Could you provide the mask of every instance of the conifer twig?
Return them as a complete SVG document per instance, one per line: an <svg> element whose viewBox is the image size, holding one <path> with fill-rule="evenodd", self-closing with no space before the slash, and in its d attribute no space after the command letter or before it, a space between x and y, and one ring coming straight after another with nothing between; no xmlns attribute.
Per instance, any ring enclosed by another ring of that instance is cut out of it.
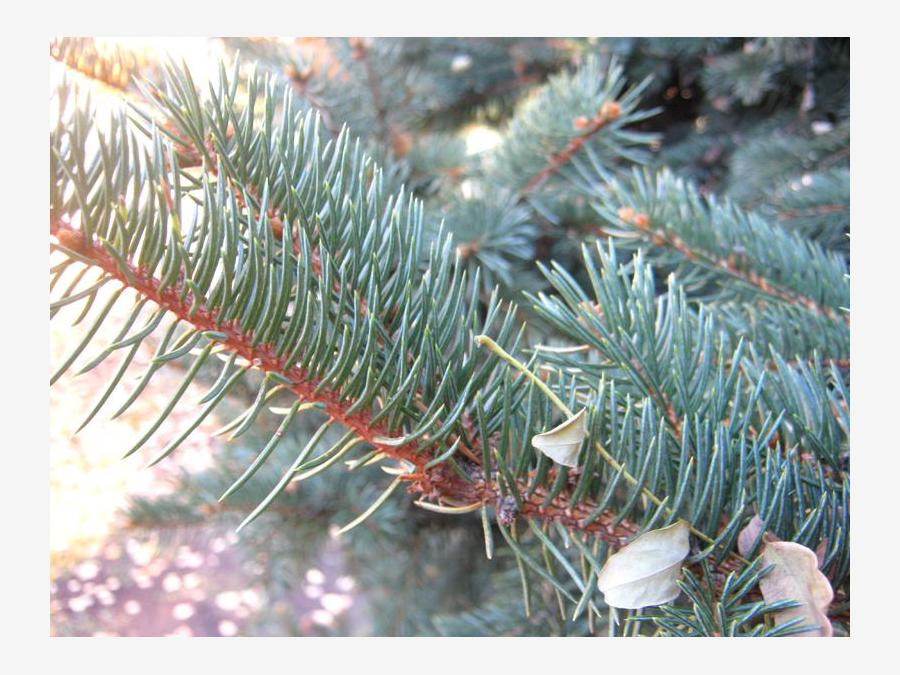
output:
<svg viewBox="0 0 900 675"><path fill-rule="evenodd" d="M487 348L531 380L551 401L556 407L568 417L573 416L573 411L538 377L523 364L504 350L494 341L486 335L478 335L475 339L478 344ZM625 480L633 485L638 485L639 481L602 446L598 440L593 444L603 460L609 464L615 471L620 472ZM657 506L665 509L670 515L677 515L658 497L645 486L641 486L642 494ZM690 529L693 534L708 544L712 545L716 542L707 535L691 525ZM743 563L750 563L745 558L737 556Z"/></svg>
<svg viewBox="0 0 900 675"><path fill-rule="evenodd" d="M583 128L582 133L571 139L563 149L549 156L547 165L532 177L520 191L520 195L524 196L531 192L566 165L587 141L603 128L618 119L621 113L621 108L616 101L607 101L600 109L593 119L579 118L575 120L576 127Z"/></svg>
<svg viewBox="0 0 900 675"><path fill-rule="evenodd" d="M740 269L734 259L718 258L704 251L693 248L676 234L668 232L665 228L655 226L645 213L636 213L629 207L622 207L617 214L622 221L636 228L653 244L674 249L687 258L709 268L717 270L759 290L765 295L789 304L800 306L817 314L833 319L842 320L849 324L849 318L846 314L842 315L810 298L793 291L780 287L753 270L746 272Z"/></svg>

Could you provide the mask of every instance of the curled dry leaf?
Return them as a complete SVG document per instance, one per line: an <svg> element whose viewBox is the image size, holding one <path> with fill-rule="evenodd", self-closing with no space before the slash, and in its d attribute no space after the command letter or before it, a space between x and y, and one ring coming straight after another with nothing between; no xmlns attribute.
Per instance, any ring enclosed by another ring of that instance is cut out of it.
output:
<svg viewBox="0 0 900 675"><path fill-rule="evenodd" d="M603 592L605 603L614 608L633 609L664 604L673 600L681 593L677 583L680 574L682 563L689 553L689 541L690 525L681 519L675 524L645 533L610 557L598 575L598 588Z"/></svg>
<svg viewBox="0 0 900 675"><path fill-rule="evenodd" d="M760 580L760 588L766 602L772 603L783 600L795 600L802 605L776 613L776 623L781 624L801 616L804 624L819 626L819 630L801 633L800 636L832 636L832 626L826 615L826 611L833 598L833 590L827 578L819 569L824 559L827 542L822 541L815 551L794 542L782 542L772 532L763 531L763 522L757 514L739 534L737 543L740 554L749 557L752 553L756 541L760 539L764 544L761 551L764 566L775 565L769 574Z"/></svg>
<svg viewBox="0 0 900 675"><path fill-rule="evenodd" d="M582 442L587 435L585 423L585 410L583 409L553 429L534 436L532 440L532 445L554 461L560 464L570 467L577 467L577 458Z"/></svg>
<svg viewBox="0 0 900 675"><path fill-rule="evenodd" d="M760 588L766 602L771 603L783 600L794 600L800 602L800 606L780 611L775 616L776 623L781 624L801 616L804 624L819 626L818 630L798 634L802 636L817 636L830 637L832 633L832 626L825 613L833 598L833 590L827 578L818 568L817 556L811 549L793 542L771 541L765 544L762 555L764 565L774 565L773 569L760 580Z"/></svg>
<svg viewBox="0 0 900 675"><path fill-rule="evenodd" d="M772 533L767 531L761 535L764 523L759 515L755 515L748 524L739 534L737 542L738 552L745 557L749 557L754 549L754 544L761 538L761 542L769 542L778 541L777 537Z"/></svg>

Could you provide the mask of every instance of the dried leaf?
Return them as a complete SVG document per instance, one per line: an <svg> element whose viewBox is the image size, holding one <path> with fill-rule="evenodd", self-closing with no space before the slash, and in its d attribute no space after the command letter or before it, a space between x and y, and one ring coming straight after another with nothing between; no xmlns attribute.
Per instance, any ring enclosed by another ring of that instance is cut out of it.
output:
<svg viewBox="0 0 900 675"><path fill-rule="evenodd" d="M763 522L759 515L755 515L744 529L740 532L737 542L738 552L745 557L749 557L754 547L754 545L759 539L763 526ZM778 541L777 537L772 533L767 531L762 536L762 542L771 542Z"/></svg>
<svg viewBox="0 0 900 675"><path fill-rule="evenodd" d="M689 553L689 540L690 526L686 521L681 520L672 525L645 533L610 557L598 575L598 588L603 592L605 601L609 606L624 609L633 609L664 604L673 600L681 593L676 582L680 575L682 563Z"/></svg>
<svg viewBox="0 0 900 675"><path fill-rule="evenodd" d="M827 578L819 570L816 555L812 550L794 542L775 541L765 543L762 556L764 565L774 565L773 569L760 580L760 588L766 602L771 603L783 600L794 600L800 602L800 606L780 611L775 615L776 623L781 624L801 616L804 624L820 626L818 630L798 634L802 636L818 636L831 637L833 628L825 613L833 598L833 590Z"/></svg>
<svg viewBox="0 0 900 675"><path fill-rule="evenodd" d="M582 442L587 435L585 423L585 410L583 409L576 414L553 429L534 436L532 440L532 445L554 461L565 466L577 467L577 458Z"/></svg>

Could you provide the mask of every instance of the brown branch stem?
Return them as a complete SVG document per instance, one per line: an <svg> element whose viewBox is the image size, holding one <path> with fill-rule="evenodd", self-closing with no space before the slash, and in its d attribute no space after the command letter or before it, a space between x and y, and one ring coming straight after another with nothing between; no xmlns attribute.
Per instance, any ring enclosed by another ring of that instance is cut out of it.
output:
<svg viewBox="0 0 900 675"><path fill-rule="evenodd" d="M84 239L81 231L59 221L51 223L51 232L62 246L73 250L109 275L196 328L215 332L226 336L216 341L265 372L277 373L292 383L286 388L303 401L319 403L330 418L351 430L371 446L388 457L410 463L415 469L407 476L408 490L436 503L478 503L496 505L501 499L500 490L493 473L484 471L469 482L445 462L426 468L435 453L428 449L420 451L415 442L397 446L379 440L392 435L382 422L372 423L372 411L346 412L352 403L325 387L319 388L320 383L299 367L289 366L270 344L253 344L252 337L233 320L220 323L212 312L201 302L195 303L191 293L179 283L161 289L159 281L146 270L128 264L127 271L105 250ZM516 488L522 496L522 505L517 514L546 522L557 522L570 529L594 535L617 547L624 545L638 530L637 524L626 520L614 526L616 515L608 510L587 523L597 505L588 501L572 504L565 490L544 506L547 495L545 488L537 488L527 495L528 483L520 480Z"/></svg>
<svg viewBox="0 0 900 675"><path fill-rule="evenodd" d="M753 270L747 271L739 269L735 260L716 257L704 251L694 249L679 236L661 227L655 227L645 213L635 213L632 208L624 207L617 213L622 221L636 228L653 244L674 249L689 259L713 269L718 270L748 285L756 288L766 295L786 303L802 307L816 314L849 323L849 318L821 305L813 299L787 289L781 288Z"/></svg>

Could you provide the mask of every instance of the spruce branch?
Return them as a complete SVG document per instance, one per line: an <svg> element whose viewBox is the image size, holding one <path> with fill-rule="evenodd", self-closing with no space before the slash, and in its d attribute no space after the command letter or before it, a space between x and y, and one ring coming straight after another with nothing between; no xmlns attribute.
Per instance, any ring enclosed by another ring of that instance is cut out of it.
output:
<svg viewBox="0 0 900 675"><path fill-rule="evenodd" d="M52 223L51 232L64 247L104 271L106 275L137 291L144 297L210 336L217 342L264 372L275 374L301 401L319 403L330 419L339 422L386 456L409 463L413 468L401 478L409 485L408 490L438 503L499 504L504 496L496 478L488 478L482 470L472 483L448 469L448 465L427 466L431 457L414 443L397 444L389 440L390 432L383 424L373 423L371 414L347 412L348 402L343 402L300 368L289 368L270 345L258 343L234 321L222 323L206 308L197 302L189 288L177 283L163 289L159 281L137 267L125 265L110 252L85 239L82 232L62 223ZM637 526L625 520L614 526L619 519L611 512L597 513L596 505L588 500L575 505L564 491L548 500L548 492L528 482L518 481L514 484L517 493L524 496L516 516L559 523L572 530L595 535L619 547L637 532ZM640 483L603 450L603 457L634 486ZM495 346L505 358L517 362L488 338L482 336L479 341ZM654 503L663 508L664 503L652 496ZM568 409L553 395L556 404ZM698 533L705 540L712 542L705 534Z"/></svg>
<svg viewBox="0 0 900 675"><path fill-rule="evenodd" d="M744 211L732 203L701 195L696 185L675 176L668 170L654 172L635 169L628 180L615 180L602 186L598 181L588 191L595 199L594 209L607 221L606 236L625 248L640 249L648 260L677 273L685 286L715 309L727 313L726 323L740 330L737 334L747 337L749 331L774 339L773 345L796 357L803 351L817 350L820 356L845 359L849 352L849 285L846 259L838 253L825 250L821 245L769 222L756 213ZM784 320L793 315L789 330L772 321L778 315ZM765 338L758 346L768 349Z"/></svg>
<svg viewBox="0 0 900 675"><path fill-rule="evenodd" d="M580 134L569 141L563 149L550 155L546 166L539 171L522 187L520 194L525 195L534 190L548 178L558 172L582 147L593 136L603 128L617 119L621 113L621 106L615 101L606 101L601 107L595 116L591 119L580 117L573 120L573 125L576 129L583 130Z"/></svg>
<svg viewBox="0 0 900 675"><path fill-rule="evenodd" d="M63 223L51 223L51 233L65 249L78 253L79 257L172 314L213 337L214 341L244 359L263 372L275 374L300 401L319 404L329 418L341 424L387 457L409 463L413 468L400 479L408 484L407 491L436 502L498 504L502 496L496 480L483 476L473 481L463 478L443 464L427 467L432 455L413 442L397 444L391 440L392 433L383 422L373 422L373 414L366 412L349 412L350 404L322 386L322 382L300 368L289 366L271 344L258 344L252 335L242 330L237 321L219 322L212 311L197 302L188 286L176 284L163 288L159 280L136 267L122 264L112 253L85 239L82 232ZM535 490L523 502L519 515L544 521L558 522L569 528L587 532L621 546L638 530L635 525L626 521L614 527L615 513L605 513L586 525L582 524L596 508L589 502L575 505L564 495L554 497L549 505L545 505L547 494L544 490ZM516 487L523 493L529 491L528 483L519 482Z"/></svg>
<svg viewBox="0 0 900 675"><path fill-rule="evenodd" d="M792 291L752 270L740 269L736 254L732 254L725 258L719 258L707 251L689 246L676 234L667 231L665 225L652 222L645 213L636 213L629 207L623 207L618 210L619 219L625 224L633 226L648 241L655 245L673 249L689 260L704 266L710 270L721 270L730 277L758 290L764 295L783 302L800 306L832 319L840 317L843 321L850 321L845 315L839 315L835 310L822 306L815 300Z"/></svg>
<svg viewBox="0 0 900 675"><path fill-rule="evenodd" d="M633 87L627 86L622 67L613 60L604 68L596 57L591 56L574 72L563 72L551 77L536 96L526 101L515 114L505 131L502 143L493 153L489 176L498 183L514 189L521 198L539 202L538 193L555 176L576 176L582 171L581 164L590 163L610 170L623 160L639 161L644 157L640 148L655 139L654 135L627 128L654 115L657 110L639 110L641 92L649 85L649 79Z"/></svg>
<svg viewBox="0 0 900 675"><path fill-rule="evenodd" d="M426 254L421 203L386 190L382 174L345 133L324 141L315 115L298 113L288 94L279 106L273 85L249 81L247 106L241 107L226 77L202 99L187 74L170 70L168 83L154 97L174 126L164 131L150 115L116 119L99 141L90 112L78 109L51 131L51 247L68 258L53 267L54 317L70 306L84 320L107 283L117 289L92 318L85 337L54 377L72 367L125 291L135 291L139 301L117 339L83 368L88 370L119 349L138 346L168 316L171 322L139 390L163 363L195 358L162 416L179 404L180 395L213 353L228 360L204 401L203 418L249 370L264 374L256 399L222 432L242 435L273 402L288 399L281 425L229 494L268 459L294 419L314 411L327 417L249 520L269 506L285 487L316 474L354 451L352 467L391 460L392 483L351 524L363 521L403 485L422 507L453 514L481 510L487 551L493 551L491 531L498 529L522 570L523 585L536 574L555 601L595 615L593 577L604 556L641 532L679 516L690 521L713 566L724 572L746 562L733 554L736 535L753 510L780 536L810 546L828 543L823 568L839 584L849 572L849 480L838 481L822 465L840 463L845 453L849 402L842 375L767 351L777 370L731 336L702 304L689 303L675 279L661 296L652 285L654 271L640 258L619 266L612 250L583 256L594 298L560 265L544 272L556 293L530 296L535 309L563 337L589 349L536 350L530 357L512 307L473 291L466 268L477 278L481 268L448 240L435 241ZM527 440L579 406L585 407L587 441L575 467L557 465L531 448ZM842 288L823 299L804 292L810 280L787 278L784 288L832 310ZM813 247L805 252L823 279L840 267ZM320 453L319 442L334 424L348 430L339 441ZM777 296L777 307L847 326ZM156 306L146 327L133 331L145 302ZM182 166L186 148L202 158L198 166ZM196 423L155 460L172 452ZM603 136L599 128L579 153Z"/></svg>

